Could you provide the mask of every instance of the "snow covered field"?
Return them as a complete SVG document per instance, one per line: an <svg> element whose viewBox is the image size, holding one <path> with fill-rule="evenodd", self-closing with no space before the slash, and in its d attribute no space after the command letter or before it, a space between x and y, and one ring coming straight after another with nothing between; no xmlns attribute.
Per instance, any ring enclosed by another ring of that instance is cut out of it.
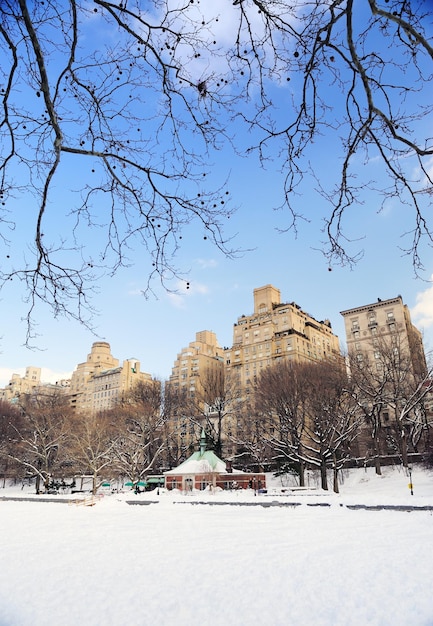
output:
<svg viewBox="0 0 433 626"><path fill-rule="evenodd" d="M0 501L0 626L266 626L433 625L433 511L353 510L349 504L433 506L433 475L415 468L413 474L414 496L409 495L408 479L402 471L387 469L383 478L359 469L346 477L340 495L307 492L281 495L278 480L265 496L256 496L252 493L182 494L109 495L92 507L59 503ZM27 495L18 488L0 489L0 496ZM158 501L144 506L128 505L126 500Z"/></svg>

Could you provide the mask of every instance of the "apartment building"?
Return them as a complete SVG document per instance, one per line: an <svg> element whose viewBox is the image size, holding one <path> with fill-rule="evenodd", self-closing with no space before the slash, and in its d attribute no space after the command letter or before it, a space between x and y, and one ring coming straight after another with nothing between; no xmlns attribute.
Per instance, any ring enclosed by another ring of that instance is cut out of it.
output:
<svg viewBox="0 0 433 626"><path fill-rule="evenodd" d="M187 413L178 414L172 429L177 433L177 438L182 458L189 453L198 440L204 422L212 420L212 413L214 409L211 403L206 402L206 394L203 388L203 382L205 378L208 382L213 377L215 393L219 395L218 389L224 384L224 350L218 343L215 332L204 330L196 333L195 339L177 355L168 384L174 392L179 392L180 398L184 393L184 400L187 405Z"/></svg>
<svg viewBox="0 0 433 626"><path fill-rule="evenodd" d="M140 371L140 362L136 359L126 359L121 366L119 360L111 355L110 343L100 341L93 344L85 362L79 364L72 375L69 392L72 406L76 412L87 412L91 414L112 408L122 395L139 382L152 381L151 375Z"/></svg>
<svg viewBox="0 0 433 626"><path fill-rule="evenodd" d="M13 374L9 383L6 387L0 390L0 399L6 401L14 403L18 401L19 396L22 394L28 394L41 385L41 368L32 366L28 366L23 377L18 374Z"/></svg>
<svg viewBox="0 0 433 626"><path fill-rule="evenodd" d="M403 302L402 298L399 294L397 297L385 300L379 298L375 302L340 312L344 319L348 353L358 360L367 359L373 364L377 359L376 367L380 369L380 346L387 342L394 345L394 349L409 354L414 374L421 377L425 375L426 369L426 361L421 332L412 324L409 309Z"/></svg>
<svg viewBox="0 0 433 626"><path fill-rule="evenodd" d="M344 321L350 368L354 375L365 373L367 384L377 388L377 397L370 391L364 407L375 415L377 434L373 442L370 425L371 415L365 422L357 438L357 453L359 457L366 458L392 454L419 451L423 449L422 428L416 433L420 438L416 446L411 438L406 436L403 450L403 439L399 434L402 430L402 424L397 421L398 411L397 407L407 391L409 397L414 393L420 381L429 386L429 381L424 379L428 373L421 332L412 324L409 310L400 296L384 300L378 298L376 302L341 311ZM430 414L431 392L423 401L427 422ZM398 386L393 381L397 375Z"/></svg>
<svg viewBox="0 0 433 626"><path fill-rule="evenodd" d="M61 394L67 394L69 390L69 385L70 381L66 379L60 380L55 383L45 383L41 381L41 368L32 366L28 366L23 377L18 374L13 374L9 383L6 387L0 390L0 399L14 404L18 402L21 395L36 394L50 395Z"/></svg>
<svg viewBox="0 0 433 626"><path fill-rule="evenodd" d="M233 347L225 350L226 370L227 377L235 381L238 387L248 396L251 385L263 369L282 359L290 359L296 361L316 361L340 357L339 339L332 331L330 320L318 321L294 302L282 303L280 290L270 284L254 289L254 313L240 316L233 327Z"/></svg>
<svg viewBox="0 0 433 626"><path fill-rule="evenodd" d="M193 341L178 354L173 366L169 382L174 388L185 389L189 397L195 397L200 383L199 374L208 369L220 369L224 367L224 349L219 346L215 332L204 330L196 333L195 341Z"/></svg>

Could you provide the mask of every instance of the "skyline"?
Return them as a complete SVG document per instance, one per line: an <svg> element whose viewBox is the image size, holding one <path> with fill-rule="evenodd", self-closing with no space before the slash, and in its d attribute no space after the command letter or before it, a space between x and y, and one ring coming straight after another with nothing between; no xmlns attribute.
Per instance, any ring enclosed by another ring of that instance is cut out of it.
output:
<svg viewBox="0 0 433 626"><path fill-rule="evenodd" d="M215 332L219 343L222 347L231 347L233 325L241 315L253 314L253 289L269 283L255 284L248 295L245 286L233 283L232 290L227 293L227 300L219 300L220 305L227 306L227 319L219 312L210 318L210 325L204 318L201 327L192 326L200 320L201 315L191 311L191 304L198 299L206 299L206 310L212 309L219 298L217 286L212 292L204 283L197 283L176 294L162 294L161 300L153 302L150 321L152 327L156 324L162 307L168 307L170 312L158 328L163 330L165 348L157 348L162 341L148 329L144 329L141 335L137 327L114 331L111 336L95 336L83 329L74 329L80 340L65 341L65 351L53 348L61 339L56 332L45 351L33 351L21 347L16 350L17 358L10 366L6 361L4 353L0 354L0 386L5 388L14 373L23 376L26 366L42 367L41 381L54 382L70 376L78 364L85 361L94 341L103 340L110 344L112 355L121 362L129 358L137 358L141 364L141 370L161 379L167 379L178 353L191 342L195 340L195 333L205 329ZM307 307L299 299L288 297L287 289L275 281L269 282L281 290L281 302L295 302L305 311L318 320L330 319L333 331L339 338L341 350L345 350L344 321L339 311L376 302L377 298L386 299L401 295L404 303L409 306L413 323L423 332L425 349L427 356L433 346L433 286L419 291L414 290L414 304L409 302L404 292L382 293L367 300L352 302L343 305L343 295L339 296L335 303L334 311L338 308L338 317L326 314L326 305L317 304L317 310L311 306ZM247 296L243 307L229 320L230 315L243 293ZM175 324L175 329L167 329L166 324ZM27 361L20 364L18 359L26 357ZM128 325L128 317L123 321ZM145 305L150 302L143 299ZM176 320L182 321L176 326ZM59 334L64 332L62 327Z"/></svg>
<svg viewBox="0 0 433 626"><path fill-rule="evenodd" d="M329 266L320 248L323 213L321 202L313 188L302 196L306 217L298 223L297 232L285 231L287 212L273 210L279 203L278 172L262 170L255 158L241 159L232 156L230 164L233 169L228 184L231 201L239 209L230 219L227 235L234 237L233 244L245 252L232 259L226 257L204 238L200 225L192 224L183 232L183 246L177 253L176 264L185 271L185 278L168 281L170 292L154 281L153 294L143 297L150 260L141 249L132 250L136 264L121 268L115 276L105 275L99 280L92 302L98 314L94 317L95 335L75 321L60 317L55 320L48 306L38 304L36 337L30 342L38 348L32 351L22 347L26 336L25 318L28 308L19 281L3 287L0 302L0 385L5 387L12 374L30 365L54 370L50 381L59 374L71 373L78 363L85 361L92 343L100 339L109 342L114 356L122 360L132 357L140 360L142 370L161 378L167 378L178 352L194 340L196 331L208 330L214 331L221 346L231 346L233 325L239 316L253 313L253 289L269 283L280 289L282 302L294 302L318 320L329 318L343 348L345 342L343 321L340 311L400 295L411 311L412 321L425 335L424 347L427 353L433 345L433 250L425 245L425 271L416 278L410 259L402 250L401 232L408 229L405 207L394 202L386 211L378 209L378 200L372 191L365 190L362 211L356 206L347 220L350 232L358 235L347 243L355 250L363 251L354 267ZM215 168L215 176L225 172L225 163L221 160ZM25 239L18 239L18 244L25 248Z"/></svg>

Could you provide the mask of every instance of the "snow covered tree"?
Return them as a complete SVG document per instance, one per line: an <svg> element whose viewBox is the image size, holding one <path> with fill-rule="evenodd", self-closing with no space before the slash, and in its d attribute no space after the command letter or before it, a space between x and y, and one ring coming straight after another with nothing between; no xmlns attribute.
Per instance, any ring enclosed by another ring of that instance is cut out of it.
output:
<svg viewBox="0 0 433 626"><path fill-rule="evenodd" d="M322 489L327 489L327 468L334 467L334 490L338 491L337 473L350 455L350 444L357 436L359 424L359 410L352 398L345 369L342 364L329 361L317 362L303 362L281 361L263 371L257 381L255 389L256 405L263 416L263 436L279 460L295 467L299 475L300 486L305 486L305 470L308 466L320 469Z"/></svg>
<svg viewBox="0 0 433 626"><path fill-rule="evenodd" d="M0 460L1 474L3 478L3 487L5 486L6 478L19 475L17 469L21 466L16 462L12 461L9 454L13 452L17 445L17 431L19 432L21 428L20 422L23 420L20 410L14 405L4 400L0 400Z"/></svg>
<svg viewBox="0 0 433 626"><path fill-rule="evenodd" d="M338 493L338 471L343 467L344 463L351 455L351 444L357 438L361 422L361 416L358 405L354 401L346 371L341 363L322 362L309 365L309 373L307 387L307 412L308 416L305 422L304 453L310 465L316 466L320 469L322 489L327 489L327 467L333 467L333 490Z"/></svg>
<svg viewBox="0 0 433 626"><path fill-rule="evenodd" d="M299 477L299 486L305 486L305 476L306 462L303 447L307 414L306 398L307 390L307 382L310 370L307 364L284 360L277 363L261 372L256 382L254 390L255 408L258 414L262 416L261 435L273 452L274 459L282 467L290 465L296 467Z"/></svg>
<svg viewBox="0 0 433 626"><path fill-rule="evenodd" d="M94 496L104 480L112 478L115 471L115 449L120 435L118 424L110 413L102 412L98 414L79 414L74 417L73 429L70 435L69 453L79 470L84 474L90 474L92 478L92 492Z"/></svg>
<svg viewBox="0 0 433 626"><path fill-rule="evenodd" d="M71 412L68 400L63 394L55 393L46 393L35 391L30 394L25 394L20 397L19 406L21 413L21 418L11 423L14 434L12 443L8 451L8 458L20 464L27 476L35 477L36 481L35 485L36 493L47 490L53 477L56 472L62 472L62 462L67 456L66 446L68 441Z"/></svg>
<svg viewBox="0 0 433 626"><path fill-rule="evenodd" d="M233 462L238 466L244 467L247 469L262 472L275 467L275 453L274 448L270 445L269 440L265 435L267 424L267 417L260 411L248 404L248 408L244 410L239 409L236 422L236 428L231 438L235 445L235 451L232 457Z"/></svg>
<svg viewBox="0 0 433 626"><path fill-rule="evenodd" d="M233 422L236 403L235 398L235 388L225 374L224 364L217 360L214 366L209 366L199 373L196 389L193 400L196 411L195 419L199 429L204 428L206 433L207 441L219 458L223 457L223 450L228 444L234 430Z"/></svg>
<svg viewBox="0 0 433 626"><path fill-rule="evenodd" d="M415 450L422 436L429 427L424 405L433 391L433 369L424 363L414 362L408 346L402 334L397 329L388 335L372 338L371 349L364 354L350 354L350 369L354 392L365 416L363 430L369 432L377 473L380 473L380 455L386 453L399 455L405 468L408 463L408 450Z"/></svg>
<svg viewBox="0 0 433 626"><path fill-rule="evenodd" d="M165 449L163 455L164 467L169 468L176 467L179 463L183 461L195 450L196 442L196 423L192 416L195 415L195 407L187 391L184 387L178 387L166 381L163 389L161 410L164 417L164 435L166 442Z"/></svg>
<svg viewBox="0 0 433 626"><path fill-rule="evenodd" d="M124 396L118 406L110 412L119 430L119 435L116 439L113 451L113 460L115 468L121 476L127 477L135 487L153 468L167 445L167 440L165 436L165 418L161 408L161 381L153 380L148 382L144 381L137 384Z"/></svg>

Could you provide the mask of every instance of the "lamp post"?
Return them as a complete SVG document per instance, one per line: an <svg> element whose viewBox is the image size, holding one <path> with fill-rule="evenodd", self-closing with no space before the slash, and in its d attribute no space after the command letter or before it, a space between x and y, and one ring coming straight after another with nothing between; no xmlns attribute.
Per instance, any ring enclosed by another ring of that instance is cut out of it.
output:
<svg viewBox="0 0 433 626"><path fill-rule="evenodd" d="M408 465L409 480L410 480L409 484L410 492L412 496L414 495L413 491L412 474L412 466L410 465Z"/></svg>

